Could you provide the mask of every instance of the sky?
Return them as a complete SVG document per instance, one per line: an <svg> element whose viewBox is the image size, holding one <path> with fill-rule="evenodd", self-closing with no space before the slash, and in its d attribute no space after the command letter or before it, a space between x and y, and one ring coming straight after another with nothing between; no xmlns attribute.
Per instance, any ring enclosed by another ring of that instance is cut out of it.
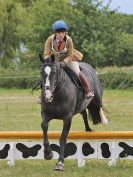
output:
<svg viewBox="0 0 133 177"><path fill-rule="evenodd" d="M133 0L112 0L112 1L109 7L110 7L111 10L118 9L118 12L129 14L133 14ZM105 2L108 2L110 0L105 0Z"/></svg>

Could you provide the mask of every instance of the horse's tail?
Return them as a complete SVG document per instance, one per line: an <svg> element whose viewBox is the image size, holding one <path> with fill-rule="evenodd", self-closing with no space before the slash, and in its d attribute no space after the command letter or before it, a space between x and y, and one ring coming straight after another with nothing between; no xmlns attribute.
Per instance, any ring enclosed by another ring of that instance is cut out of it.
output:
<svg viewBox="0 0 133 177"><path fill-rule="evenodd" d="M94 125L97 124L102 123L103 125L107 125L108 124L108 120L105 116L103 110L103 106L100 104L96 104L96 102L92 100L92 102L88 105L87 109L88 107L89 115L91 116L89 116L92 121Z"/></svg>
<svg viewBox="0 0 133 177"><path fill-rule="evenodd" d="M89 114L89 118L92 120L93 124L97 124L101 123L100 110L100 105L98 105L92 100L90 104L89 104L87 108L88 108Z"/></svg>

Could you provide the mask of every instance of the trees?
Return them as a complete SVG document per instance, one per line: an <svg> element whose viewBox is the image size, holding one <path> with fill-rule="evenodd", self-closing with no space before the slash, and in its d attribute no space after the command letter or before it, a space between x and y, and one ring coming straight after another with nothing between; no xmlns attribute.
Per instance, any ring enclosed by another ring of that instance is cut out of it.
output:
<svg viewBox="0 0 133 177"><path fill-rule="evenodd" d="M1 54L0 64L5 67L7 67L10 65L12 57L14 57L16 48L18 48L20 42L20 38L17 34L17 28L19 24L23 23L25 14L25 10L22 6L21 3L13 1L14 0L1 0L0 3L0 40L0 56Z"/></svg>
<svg viewBox="0 0 133 177"><path fill-rule="evenodd" d="M20 41L23 41L28 49L28 52L20 55L21 61L21 65L23 64L31 67L35 67L38 61L37 62L38 53L43 53L44 43L46 39L52 32L52 23L56 20L61 19L65 20L69 27L69 34L73 39L74 47L79 50L84 54L84 60L95 66L104 67L102 66L116 65L120 66L125 65L129 65L133 64L132 58L133 58L132 40L132 36L133 16L124 15L108 9L108 6L104 7L102 1L103 0L71 0L73 1L65 0L30 0L26 1L18 0L1 0L0 23L0 45L1 43L0 51L1 55L5 52L4 56L9 59L4 59L4 63L10 63L9 58L11 59L15 54L15 51L18 47ZM0 59L3 60L3 57Z"/></svg>

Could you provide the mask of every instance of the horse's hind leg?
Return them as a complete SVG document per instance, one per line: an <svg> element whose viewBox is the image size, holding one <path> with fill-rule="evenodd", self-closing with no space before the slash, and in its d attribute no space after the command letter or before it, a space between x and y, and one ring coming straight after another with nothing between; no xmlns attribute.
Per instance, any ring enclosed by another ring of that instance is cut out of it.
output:
<svg viewBox="0 0 133 177"><path fill-rule="evenodd" d="M90 127L88 121L86 109L84 109L81 113L82 116L84 121L85 126L85 130L88 131L93 131Z"/></svg>
<svg viewBox="0 0 133 177"><path fill-rule="evenodd" d="M48 130L48 122L49 122L46 117L44 113L42 111L41 115L42 113L42 118L43 120L41 126L43 131L44 143L43 141L44 149L44 158L47 160L51 160L53 158L53 154L51 149L49 145L48 136L47 132Z"/></svg>
<svg viewBox="0 0 133 177"><path fill-rule="evenodd" d="M63 124L63 128L59 143L60 143L60 152L58 162L55 167L55 170L62 171L64 170L64 152L67 141L67 137L71 126L71 118L68 119L67 117L67 120L62 120L64 121Z"/></svg>

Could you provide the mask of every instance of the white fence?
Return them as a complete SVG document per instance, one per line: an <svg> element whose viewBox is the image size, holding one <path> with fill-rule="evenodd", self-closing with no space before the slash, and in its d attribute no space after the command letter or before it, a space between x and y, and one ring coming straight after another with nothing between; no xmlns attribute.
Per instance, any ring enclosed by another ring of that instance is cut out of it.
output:
<svg viewBox="0 0 133 177"><path fill-rule="evenodd" d="M128 159L133 160L133 131L110 131L108 132L70 132L68 136L68 141L65 150L65 158L70 159L77 159L78 163L78 167L84 167L86 159L109 159L108 166L112 166L116 164L116 160L120 159ZM14 132L6 131L2 131L0 134L0 160L7 160L9 166L15 166L15 160L38 159L44 159L44 155L43 150L44 152L43 141L43 136L42 132L38 131L29 131L31 132L26 131L20 132L22 131L12 131ZM59 146L58 139L60 138L61 132L55 132L49 132L48 134L50 141L50 146L54 154L53 159L58 159L59 155ZM27 139L27 141L22 141L22 139Z"/></svg>

